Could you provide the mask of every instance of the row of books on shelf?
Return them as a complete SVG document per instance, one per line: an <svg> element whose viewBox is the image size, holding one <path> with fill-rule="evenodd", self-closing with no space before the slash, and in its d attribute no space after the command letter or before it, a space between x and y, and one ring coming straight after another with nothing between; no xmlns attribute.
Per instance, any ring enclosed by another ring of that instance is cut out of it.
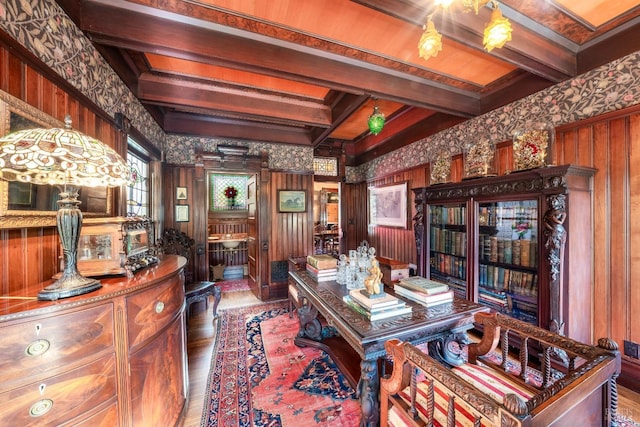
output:
<svg viewBox="0 0 640 427"><path fill-rule="evenodd" d="M537 274L532 272L524 272L491 265L479 264L478 269L478 282L480 286L491 289L502 291L502 290L529 296L537 296L538 292Z"/></svg>
<svg viewBox="0 0 640 427"><path fill-rule="evenodd" d="M431 250L459 256L466 256L466 246L467 248L466 232L444 229L440 229L436 227L430 227L430 248Z"/></svg>
<svg viewBox="0 0 640 427"><path fill-rule="evenodd" d="M528 321L537 319L538 304L534 301L529 301L518 298L514 295L504 292L494 291L480 286L478 301L482 304L509 315Z"/></svg>
<svg viewBox="0 0 640 427"><path fill-rule="evenodd" d="M520 202L513 202L519 205L517 206L503 206L503 204L509 202L501 202L501 204L496 206L479 206L478 215L482 220L480 225L496 225L501 222L508 221L513 222L514 220L520 223L525 222L535 222L537 218L537 207L533 206L522 206Z"/></svg>
<svg viewBox="0 0 640 427"><path fill-rule="evenodd" d="M454 293L447 284L435 281L418 276L413 276L397 281L394 286L394 292L399 295L428 307L439 305L453 301L454 297Z"/></svg>
<svg viewBox="0 0 640 427"><path fill-rule="evenodd" d="M484 235L480 235L479 251L479 260L485 261L531 267L536 267L537 263L537 242L527 239L510 239L500 238L482 234Z"/></svg>
<svg viewBox="0 0 640 427"><path fill-rule="evenodd" d="M451 255L439 253L431 253L430 262L431 268L447 275L461 279L466 281L466 258L463 258Z"/></svg>
<svg viewBox="0 0 640 427"><path fill-rule="evenodd" d="M464 225L466 222L466 207L462 206L432 206L430 208L430 224L441 224Z"/></svg>
<svg viewBox="0 0 640 427"><path fill-rule="evenodd" d="M363 315L370 321L375 321L411 313L412 310L410 306L406 305L406 302L392 295L386 293L381 295L369 296L364 289L354 289L349 291L349 294L343 297L343 301L350 307L357 312Z"/></svg>

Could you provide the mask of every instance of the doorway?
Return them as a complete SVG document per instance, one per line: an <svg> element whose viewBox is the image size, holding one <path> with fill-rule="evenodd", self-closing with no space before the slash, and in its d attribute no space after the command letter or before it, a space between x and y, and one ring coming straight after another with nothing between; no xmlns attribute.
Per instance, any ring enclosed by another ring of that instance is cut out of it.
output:
<svg viewBox="0 0 640 427"><path fill-rule="evenodd" d="M326 254L339 255L341 252L341 243L342 233L340 216L340 183L336 182L314 182L314 253L319 254Z"/></svg>

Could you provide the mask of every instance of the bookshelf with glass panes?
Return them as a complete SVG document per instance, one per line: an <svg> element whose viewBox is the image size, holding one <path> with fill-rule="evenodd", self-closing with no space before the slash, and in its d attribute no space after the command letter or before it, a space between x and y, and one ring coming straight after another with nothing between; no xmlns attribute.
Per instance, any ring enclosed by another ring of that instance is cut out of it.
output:
<svg viewBox="0 0 640 427"><path fill-rule="evenodd" d="M416 213L414 219L419 275L448 283L457 296L481 303L492 309L577 339L588 340L590 327L576 313L590 313L593 276L589 254L593 252L591 190L594 169L565 164L503 175L413 189Z"/></svg>

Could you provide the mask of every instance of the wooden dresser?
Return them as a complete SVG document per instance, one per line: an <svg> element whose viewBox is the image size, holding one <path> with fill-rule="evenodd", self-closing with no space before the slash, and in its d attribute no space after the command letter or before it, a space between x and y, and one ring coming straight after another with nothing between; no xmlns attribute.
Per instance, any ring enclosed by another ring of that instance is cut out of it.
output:
<svg viewBox="0 0 640 427"><path fill-rule="evenodd" d="M22 294L5 295L0 301L0 425L38 426L67 424L77 426L180 426L186 407L188 385L184 315L184 268L187 261L182 257L171 255L163 257L159 264L137 273L133 278L120 277L101 279L102 288L92 293L52 302L21 298L35 296L46 283L34 285Z"/></svg>

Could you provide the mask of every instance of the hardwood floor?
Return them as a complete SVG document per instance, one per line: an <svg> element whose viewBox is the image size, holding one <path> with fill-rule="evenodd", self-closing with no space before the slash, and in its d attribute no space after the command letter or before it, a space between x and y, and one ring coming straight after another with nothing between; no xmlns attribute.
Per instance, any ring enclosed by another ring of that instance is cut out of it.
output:
<svg viewBox="0 0 640 427"><path fill-rule="evenodd" d="M212 318L211 310L197 312L197 308L194 304L193 316L189 319L188 338L189 396L187 413L182 427L199 427L201 423L205 393L215 337L215 326L217 321ZM619 405L618 410L619 414L640 423L640 394L623 387L619 387ZM222 309L253 304L259 302L250 291L245 292L224 293L218 309Z"/></svg>

